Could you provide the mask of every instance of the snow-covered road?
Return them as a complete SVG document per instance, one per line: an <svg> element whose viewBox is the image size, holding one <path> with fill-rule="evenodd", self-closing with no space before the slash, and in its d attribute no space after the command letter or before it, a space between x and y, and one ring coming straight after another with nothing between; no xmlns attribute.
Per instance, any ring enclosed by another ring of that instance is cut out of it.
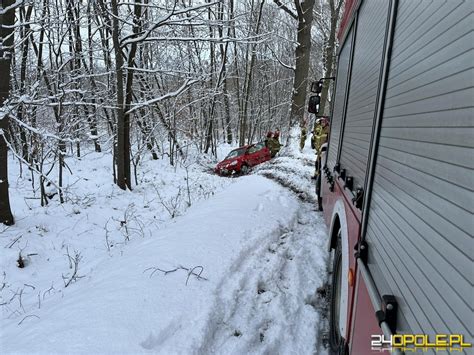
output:
<svg viewBox="0 0 474 355"><path fill-rule="evenodd" d="M143 228L149 237L129 241L127 245L103 258L81 261L79 272L83 277L63 290L58 284L54 293L38 292L38 308L33 304L10 314L19 297L3 308L0 338L1 353L75 353L98 354L124 353L195 354L312 354L319 351L318 325L321 319L319 300L315 291L324 283L327 234L321 215L316 211L310 178L312 166L300 163L304 156L278 158L258 169L252 175L235 179L226 188L205 200L194 203L183 215L166 222L156 229L144 219ZM34 261L25 269L9 269L9 276L23 274L24 280L41 278L41 264L35 266Z"/></svg>

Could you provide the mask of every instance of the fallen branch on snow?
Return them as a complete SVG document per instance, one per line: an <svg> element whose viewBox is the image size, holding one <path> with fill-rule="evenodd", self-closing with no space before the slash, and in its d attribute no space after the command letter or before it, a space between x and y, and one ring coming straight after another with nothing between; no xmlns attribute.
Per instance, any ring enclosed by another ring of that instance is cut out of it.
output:
<svg viewBox="0 0 474 355"><path fill-rule="evenodd" d="M24 317L18 324L19 325L21 325L24 320L31 317L37 317L35 318L40 319L40 317L36 315L28 315Z"/></svg>
<svg viewBox="0 0 474 355"><path fill-rule="evenodd" d="M73 271L71 276L63 275L62 276L64 283L64 288L68 287L71 283L76 281L79 279L85 277L83 276L79 276L78 273L78 267L80 260L81 262L82 257L80 253L76 251L74 257L69 254L68 247L66 256L68 257L69 263L69 268L74 270Z"/></svg>
<svg viewBox="0 0 474 355"><path fill-rule="evenodd" d="M188 275L187 276L185 285L187 285L190 277L192 275L196 277L197 278L195 279L208 281L208 279L202 276L201 275L204 269L203 266L196 266L192 268L188 268L181 266L179 266L174 269L166 270L165 270L155 267L151 267L144 270L143 273L147 272L145 271L153 270L150 275L150 278L158 271L162 272L165 275L175 272L179 270L183 270L187 271ZM199 274L194 271L198 269L200 269Z"/></svg>

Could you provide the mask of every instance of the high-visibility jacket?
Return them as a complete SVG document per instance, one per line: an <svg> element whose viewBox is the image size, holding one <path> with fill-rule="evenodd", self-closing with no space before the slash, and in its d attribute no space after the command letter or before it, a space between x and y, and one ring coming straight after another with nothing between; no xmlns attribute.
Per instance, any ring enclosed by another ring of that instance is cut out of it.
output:
<svg viewBox="0 0 474 355"><path fill-rule="evenodd" d="M279 152L280 148L280 143L278 140L278 139L272 137L267 139L267 146L269 149L271 153L272 158L273 157Z"/></svg>
<svg viewBox="0 0 474 355"><path fill-rule="evenodd" d="M316 148L316 152L319 153L321 148L323 144L327 142L328 137L329 133L329 128L328 126L324 126L320 124L316 124L314 127L312 139L312 145L315 150Z"/></svg>

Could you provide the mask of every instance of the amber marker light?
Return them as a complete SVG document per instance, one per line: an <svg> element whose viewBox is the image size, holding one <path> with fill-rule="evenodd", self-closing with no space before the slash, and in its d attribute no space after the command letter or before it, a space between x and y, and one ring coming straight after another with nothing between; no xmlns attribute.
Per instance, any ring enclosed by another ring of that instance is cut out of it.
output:
<svg viewBox="0 0 474 355"><path fill-rule="evenodd" d="M348 283L350 287L353 287L354 285L354 273L351 267L348 271Z"/></svg>

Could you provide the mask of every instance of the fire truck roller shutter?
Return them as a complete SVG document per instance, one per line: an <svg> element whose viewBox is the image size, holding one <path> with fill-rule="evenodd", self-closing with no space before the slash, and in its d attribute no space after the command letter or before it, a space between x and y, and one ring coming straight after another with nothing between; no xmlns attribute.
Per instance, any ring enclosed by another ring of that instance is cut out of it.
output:
<svg viewBox="0 0 474 355"><path fill-rule="evenodd" d="M331 129L329 141L329 150L327 160L327 165L331 171L336 163L338 153L343 111L344 113L344 104L347 80L348 76L350 58L352 43L351 45L353 30L352 28L347 37L339 54L338 61L338 67L335 97L334 110L331 121Z"/></svg>
<svg viewBox="0 0 474 355"><path fill-rule="evenodd" d="M340 160L341 168L346 169L348 175L353 177L354 190L358 187L365 188L365 178L367 170L369 151L376 108L379 84L383 61L384 42L390 4L390 0L367 0L362 3L359 12L356 39L354 46L353 62L347 106L346 115L344 122Z"/></svg>
<svg viewBox="0 0 474 355"><path fill-rule="evenodd" d="M463 334L466 341L472 342L474 326L473 307L473 220L474 200L473 171L474 167L473 78L473 1L451 0L418 1L400 0L383 113L366 236L369 247L368 265L380 294L393 294L399 302L399 318L397 332Z"/></svg>

